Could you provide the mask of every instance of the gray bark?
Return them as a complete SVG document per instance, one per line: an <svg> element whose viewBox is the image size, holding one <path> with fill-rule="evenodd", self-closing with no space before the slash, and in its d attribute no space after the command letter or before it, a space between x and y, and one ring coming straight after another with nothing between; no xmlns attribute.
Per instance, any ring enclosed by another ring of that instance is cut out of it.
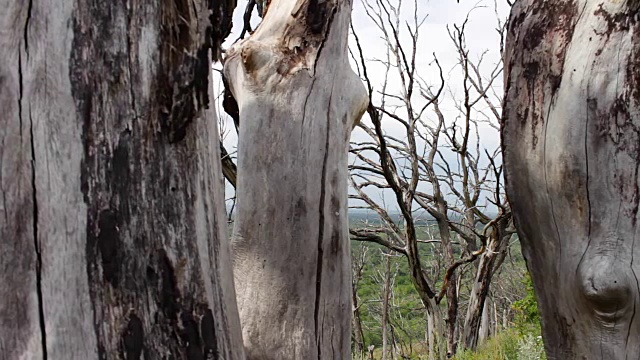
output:
<svg viewBox="0 0 640 360"><path fill-rule="evenodd" d="M389 305L391 289L391 263L390 256L386 255L385 258L385 264L384 281L382 295L381 323L382 341L382 360L386 360L390 357L389 335L390 329L388 328L389 322Z"/></svg>
<svg viewBox="0 0 640 360"><path fill-rule="evenodd" d="M240 123L238 158L237 209L232 246L238 302L246 352L249 359L346 359L350 357L351 288L350 251L347 210L347 151L351 130L365 110L368 100L364 86L348 65L347 37L351 11L351 0L273 0L263 12L264 20L251 36L229 50L225 63L225 77L238 104Z"/></svg>
<svg viewBox="0 0 640 360"><path fill-rule="evenodd" d="M353 332L354 352L356 356L361 359L364 358L365 354L364 333L363 334L362 324L358 300L357 293L357 288L354 287L352 292L353 322Z"/></svg>
<svg viewBox="0 0 640 360"><path fill-rule="evenodd" d="M353 341L353 349L354 355L360 359L365 359L365 349L364 334L362 326L362 322L360 312L360 307L358 295L359 284L362 277L363 269L367 261L368 248L363 247L360 251L352 252L352 279L352 303Z"/></svg>
<svg viewBox="0 0 640 360"><path fill-rule="evenodd" d="M490 308L491 303L490 299L486 297L485 302L485 306L483 307L481 319L480 326L478 333L478 345L482 345L489 337L491 334L491 325L490 321L491 307Z"/></svg>
<svg viewBox="0 0 640 360"><path fill-rule="evenodd" d="M476 272L475 280L472 286L463 329L463 339L465 348L475 350L477 345L481 342L481 325L486 317L485 307L487 306L486 301L494 274L506 256L506 248L512 236L506 230L509 223L509 218L501 217L492 228L491 233L488 237L487 249L482 254Z"/></svg>
<svg viewBox="0 0 640 360"><path fill-rule="evenodd" d="M215 54L229 24L231 5L218 1L22 1L0 0L0 215L0 359L243 359L243 355L226 230L217 128L209 80L212 48Z"/></svg>
<svg viewBox="0 0 640 360"><path fill-rule="evenodd" d="M640 249L634 245L638 230L640 127L640 27L637 2L567 1L561 0L540 1L525 0L516 2L512 10L506 47L506 98L503 128L503 149L508 193L528 266L531 272L542 317L543 334L549 359L617 359L636 358L640 352L640 319L636 315L640 292L635 255Z"/></svg>
<svg viewBox="0 0 640 360"><path fill-rule="evenodd" d="M427 309L427 329L426 333L427 347L429 352L428 355L429 360L442 360L446 358L447 350L447 346L442 314L439 305L438 307L434 300L430 300L431 302L425 306Z"/></svg>

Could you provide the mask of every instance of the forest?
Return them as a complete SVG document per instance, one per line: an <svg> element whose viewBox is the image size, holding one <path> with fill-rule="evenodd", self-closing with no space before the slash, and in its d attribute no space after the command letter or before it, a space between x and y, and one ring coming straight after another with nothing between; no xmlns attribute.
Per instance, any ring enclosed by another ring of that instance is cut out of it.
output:
<svg viewBox="0 0 640 360"><path fill-rule="evenodd" d="M353 359L415 359L428 358L424 333L426 324L423 307L411 281L409 269L401 255L393 254L385 247L364 242L352 241L352 261L354 302L353 333ZM505 259L494 276L479 331L478 348L457 353L456 359L544 359L544 352L541 337L540 318L531 282L518 242L514 240L506 250ZM473 278L474 267L470 265L462 269L458 276L460 313L466 314ZM426 267L444 272L441 256L432 244L420 244L419 249ZM364 221L375 222L375 215L355 211L351 217L353 226ZM420 237L428 237L427 232L435 232L435 221L430 221L420 226ZM458 333L462 333L463 322L456 324Z"/></svg>
<svg viewBox="0 0 640 360"><path fill-rule="evenodd" d="M0 0L0 249L0 360L169 360L426 359L430 360L627 359L640 355L640 320L635 317L640 295L635 246L640 199L640 9L635 1L565 0L149 0Z"/></svg>

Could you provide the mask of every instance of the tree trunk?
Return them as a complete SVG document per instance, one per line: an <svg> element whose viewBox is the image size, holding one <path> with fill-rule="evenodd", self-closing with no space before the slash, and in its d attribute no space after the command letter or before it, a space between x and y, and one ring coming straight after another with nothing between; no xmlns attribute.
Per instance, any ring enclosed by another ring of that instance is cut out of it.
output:
<svg viewBox="0 0 640 360"><path fill-rule="evenodd" d="M480 325L478 333L478 339L477 341L478 345L482 345L489 337L491 333L490 325L491 303L490 299L486 297L485 302L485 306L483 307Z"/></svg>
<svg viewBox="0 0 640 360"><path fill-rule="evenodd" d="M544 1L523 0L515 3L512 12L506 50L506 98L503 128L503 149L508 193L528 267L531 272L540 309L546 349L549 359L615 359L636 358L640 352L640 317L635 316L640 294L638 283L639 262L633 260L640 247L634 247L638 224L640 145L640 27L637 2L620 2L548 0Z"/></svg>
<svg viewBox="0 0 640 360"><path fill-rule="evenodd" d="M119 1L0 1L0 192L0 295L0 358L14 359L243 359L243 352L227 243L217 128L210 85L211 48L216 51L229 26L232 6L218 1Z"/></svg>
<svg viewBox="0 0 640 360"><path fill-rule="evenodd" d="M389 301L391 289L391 269L390 265L391 261L389 256L385 256L385 268L383 290L381 318L382 344L382 360L388 360L390 351L389 344L389 331L388 327L389 319Z"/></svg>
<svg viewBox="0 0 640 360"><path fill-rule="evenodd" d="M352 316L353 328L353 338L354 352L360 360L365 358L365 346L364 335L362 325L362 321L360 313L360 306L358 296L359 283L362 278L362 272L366 262L367 248L363 247L358 251L353 252L352 273L352 306L353 312Z"/></svg>
<svg viewBox="0 0 640 360"><path fill-rule="evenodd" d="M507 309L504 309L503 311L502 328L503 329L507 329L509 324L508 312Z"/></svg>
<svg viewBox="0 0 640 360"><path fill-rule="evenodd" d="M495 271L506 255L506 248L511 238L510 234L506 235L503 231L506 227L507 218L498 222L496 228L499 228L497 235L493 229L486 251L482 254L478 265L475 279L470 296L463 331L464 343L464 347L468 349L475 350L478 344L480 328L484 315L484 310L492 279Z"/></svg>
<svg viewBox="0 0 640 360"><path fill-rule="evenodd" d="M451 357L455 355L457 342L456 335L457 320L458 312L457 271L454 271L447 284L446 294L447 304L447 319L446 323L447 327L446 333L447 345L447 356ZM453 247L451 243L451 233L447 216L447 206L439 191L435 198L438 199L438 209L441 215L437 219L437 223L442 244L442 251L444 254L444 263L446 268L451 267L455 261L454 256Z"/></svg>
<svg viewBox="0 0 640 360"><path fill-rule="evenodd" d="M498 308L497 303L494 298L492 302L493 308L492 312L493 316L493 326L492 330L491 335L493 335L497 334L500 330L500 326Z"/></svg>
<svg viewBox="0 0 640 360"><path fill-rule="evenodd" d="M237 211L232 246L239 309L248 359L346 359L350 357L350 251L347 210L347 151L351 130L365 111L368 101L364 86L348 65L347 37L351 11L351 0L272 0L259 27L249 38L230 49L225 62L225 76L237 101L240 114L238 157Z"/></svg>
<svg viewBox="0 0 640 360"><path fill-rule="evenodd" d="M435 300L430 299L428 304L425 305L427 314L427 342L430 360L441 360L446 358L447 348L444 326L439 306L435 304Z"/></svg>
<svg viewBox="0 0 640 360"><path fill-rule="evenodd" d="M353 327L355 352L359 357L360 359L364 358L365 352L364 336L363 332L359 306L357 295L357 289L354 285L352 292L353 321Z"/></svg>

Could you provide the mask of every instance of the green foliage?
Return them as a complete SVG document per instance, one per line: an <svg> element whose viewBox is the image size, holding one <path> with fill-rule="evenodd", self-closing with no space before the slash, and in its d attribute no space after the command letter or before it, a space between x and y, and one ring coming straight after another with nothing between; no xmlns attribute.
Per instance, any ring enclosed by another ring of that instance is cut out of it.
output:
<svg viewBox="0 0 640 360"><path fill-rule="evenodd" d="M512 307L516 312L514 320L514 327L508 329L492 337L484 344L479 347L476 352L466 351L459 353L455 358L459 360L543 360L547 358L544 352L544 346L541 335L540 316L535 298L533 284L530 276L527 272L522 283L525 285L526 295L520 300L514 302Z"/></svg>
<svg viewBox="0 0 640 360"><path fill-rule="evenodd" d="M499 333L489 339L483 344L475 352L467 350L458 354L454 359L461 360L519 360L518 355L520 335L518 331L514 329L510 329Z"/></svg>
<svg viewBox="0 0 640 360"><path fill-rule="evenodd" d="M529 328L534 332L523 334L516 328L512 328L499 333L489 339L474 352L468 350L460 353L454 358L458 360L547 360L544 351L544 346L539 332L535 332L535 328Z"/></svg>
<svg viewBox="0 0 640 360"><path fill-rule="evenodd" d="M537 302L535 297L533 283L530 276L527 272L523 281L526 291L526 295L523 299L513 302L512 308L516 311L516 315L514 321L517 328L519 328L522 332L526 332L526 329L532 326L539 326L540 322L540 314L537 306Z"/></svg>
<svg viewBox="0 0 640 360"><path fill-rule="evenodd" d="M509 328L498 332L478 348L476 352L463 351L458 354L456 359L469 360L524 360L545 359L542 340L540 336L540 319L531 279L528 274L522 253L517 243L510 248L507 260L492 280L492 293L497 299L506 298L499 293L503 291L522 299L512 304L502 302L498 304L499 314L508 314ZM426 318L424 308L412 283L406 259L396 254L391 259L391 266L393 277L393 292L389 317L390 339L399 349L402 354L398 359L428 359L425 340ZM364 250L367 254L360 281L357 290L365 348L374 345L374 359L380 359L382 342L381 323L381 295L384 277L386 249L379 245L354 241L352 245L354 259L359 258ZM442 280L446 268L439 262L442 255L430 244L419 244L423 268L432 280ZM462 280L460 287L462 301L458 317L463 317L466 312L464 294L469 294L475 274L473 265L460 267ZM419 238L431 239L436 234L430 234L427 226L418 227ZM442 284L437 281L433 285L437 290ZM442 301L441 308L446 309L446 301ZM461 256L457 253L456 258Z"/></svg>
<svg viewBox="0 0 640 360"><path fill-rule="evenodd" d="M519 340L518 345L518 360L533 360L546 359L545 351L544 350L544 346L541 335L527 334Z"/></svg>
<svg viewBox="0 0 640 360"><path fill-rule="evenodd" d="M423 338L426 325L423 308L419 298L412 284L406 259L399 256L391 257L391 270L395 275L393 283L393 297L391 301L390 324L398 341L408 348L416 345L415 341ZM360 311L364 335L364 341L366 345L373 345L377 348L382 347L382 336L380 323L381 319L381 297L384 267L383 247L377 245L358 242L352 242L352 251L356 254L365 247L369 248L368 256L358 288L358 296L361 302Z"/></svg>

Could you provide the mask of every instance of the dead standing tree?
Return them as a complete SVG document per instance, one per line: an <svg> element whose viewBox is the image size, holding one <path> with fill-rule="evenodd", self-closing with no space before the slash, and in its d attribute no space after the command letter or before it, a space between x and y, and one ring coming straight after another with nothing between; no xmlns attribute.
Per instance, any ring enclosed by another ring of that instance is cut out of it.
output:
<svg viewBox="0 0 640 360"><path fill-rule="evenodd" d="M559 0L541 1L523 0L515 3L510 19L505 58L506 98L502 134L508 194L541 312L546 351L549 359L617 359L636 358L640 352L640 318L637 313L640 304L639 267L635 254L640 255L640 247L635 245L638 230L640 147L640 27L638 1L607 2L586 0L574 1Z"/></svg>
<svg viewBox="0 0 640 360"><path fill-rule="evenodd" d="M351 130L365 111L368 98L360 80L351 70L347 56L347 37L351 11L351 0L273 0L263 12L264 20L251 36L232 47L227 53L224 72L239 109L239 126L237 204L233 239L234 267L239 309L248 359L346 359L350 357L351 283L347 206L347 154Z"/></svg>
<svg viewBox="0 0 640 360"><path fill-rule="evenodd" d="M216 116L211 104L211 55L217 58L219 45L229 30L233 1L21 1L1 0L0 7L0 179L0 295L0 357L11 359L167 359L243 359L243 354L226 233Z"/></svg>
<svg viewBox="0 0 640 360"><path fill-rule="evenodd" d="M362 247L352 251L352 307L353 337L352 341L353 347L353 355L360 359L364 359L366 354L365 342L360 307L364 304L361 304L357 293L359 288L360 281L362 280L363 272L364 267L368 259L368 248Z"/></svg>
<svg viewBox="0 0 640 360"><path fill-rule="evenodd" d="M482 151L477 130L482 118L496 128L500 117L499 96L494 92L493 83L501 71L501 62L490 69L487 77L482 66L483 56L475 63L470 62L464 34L465 24L450 31L451 38L459 54L459 67L462 72L462 97L456 101L460 122L447 120L441 107L441 97L445 82L440 71L441 83L438 89L430 88L421 77L415 63L421 21L415 14L408 28L408 42L401 42L400 7L383 0L364 4L367 12L387 43L386 60L381 60L385 68L385 78L380 93L380 105L369 105L368 113L373 125L359 125L371 140L352 144L351 150L357 160L351 167L351 182L356 194L352 196L377 213L383 226L351 229L353 239L376 242L406 256L411 272L412 280L427 310L429 321L428 336L432 353L445 351L437 349L446 338L448 355L456 352L458 318L457 267L482 257L470 298L470 304L465 321L464 346L475 348L485 300L493 274L504 257L504 251L512 235L509 212L501 186L501 169L495 162L500 153ZM418 250L419 239L415 212L419 208L436 220L438 239L429 243L438 243L440 252L444 257L445 270L440 290L435 288L438 273L429 280ZM391 189L402 217L398 223L384 206L367 195L366 188ZM398 125L404 135L392 137L384 132L383 119ZM373 98L373 89L367 73L367 64L357 41L360 52L360 66ZM447 329L444 333L439 304L445 297L447 301ZM401 85L399 93L389 93L386 86L393 75ZM464 243L462 259L454 258L454 242L458 238ZM486 207L486 198L500 210L497 216L490 214ZM429 111L434 115L434 120L427 120Z"/></svg>

